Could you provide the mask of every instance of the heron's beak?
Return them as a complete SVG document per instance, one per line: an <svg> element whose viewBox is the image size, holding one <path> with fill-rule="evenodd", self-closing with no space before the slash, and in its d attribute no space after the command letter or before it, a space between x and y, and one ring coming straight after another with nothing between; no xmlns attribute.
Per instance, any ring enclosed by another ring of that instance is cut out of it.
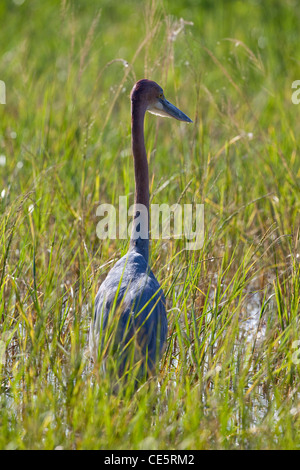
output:
<svg viewBox="0 0 300 470"><path fill-rule="evenodd" d="M165 117L172 117L178 120L188 122L192 122L192 121L189 117L176 107L164 98L160 99L160 97L157 102L150 108L149 106L148 110L150 113Z"/></svg>

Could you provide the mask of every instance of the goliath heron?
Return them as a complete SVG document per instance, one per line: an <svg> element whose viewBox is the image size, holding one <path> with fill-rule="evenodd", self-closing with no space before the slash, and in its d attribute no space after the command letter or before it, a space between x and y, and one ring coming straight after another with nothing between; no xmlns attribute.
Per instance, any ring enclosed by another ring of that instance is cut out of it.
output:
<svg viewBox="0 0 300 470"><path fill-rule="evenodd" d="M138 363L142 374L149 376L154 373L156 364L164 349L167 335L167 320L164 294L149 266L149 233L148 229L149 215L149 188L148 165L144 139L144 119L146 111L161 116L172 117L180 121L192 122L185 114L165 99L162 88L156 83L147 79L142 79L135 84L131 93L131 113L132 151L134 159L135 183L135 197L134 214L129 251L113 267L100 287L95 300L95 310L90 329L90 349L92 356L96 359L101 348L105 355L118 353L117 372L120 378L128 369L128 364L133 357L134 364ZM115 328L114 333L113 347L109 348L107 344L112 338L108 333L109 326L114 324ZM142 223L147 225L147 237L137 236L140 231L138 225ZM140 214L144 207L147 218L141 223ZM134 354L131 355L129 345L134 346Z"/></svg>

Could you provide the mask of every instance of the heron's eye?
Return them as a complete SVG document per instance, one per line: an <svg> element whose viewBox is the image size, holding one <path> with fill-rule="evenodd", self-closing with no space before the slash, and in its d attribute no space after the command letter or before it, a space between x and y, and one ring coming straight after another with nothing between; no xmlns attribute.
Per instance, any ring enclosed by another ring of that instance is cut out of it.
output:
<svg viewBox="0 0 300 470"><path fill-rule="evenodd" d="M163 93L160 93L159 96L160 99L163 99L164 97Z"/></svg>

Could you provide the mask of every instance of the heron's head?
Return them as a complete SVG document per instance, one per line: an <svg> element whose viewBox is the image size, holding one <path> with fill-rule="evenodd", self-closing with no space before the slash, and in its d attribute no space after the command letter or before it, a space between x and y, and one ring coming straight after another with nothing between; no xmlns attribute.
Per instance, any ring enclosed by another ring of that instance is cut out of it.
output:
<svg viewBox="0 0 300 470"><path fill-rule="evenodd" d="M134 86L131 93L131 99L133 103L139 103L144 105L146 110L153 114L165 117L172 117L178 120L188 122L192 122L192 120L186 115L176 107L166 100L163 90L156 82L146 79L142 79L137 82Z"/></svg>

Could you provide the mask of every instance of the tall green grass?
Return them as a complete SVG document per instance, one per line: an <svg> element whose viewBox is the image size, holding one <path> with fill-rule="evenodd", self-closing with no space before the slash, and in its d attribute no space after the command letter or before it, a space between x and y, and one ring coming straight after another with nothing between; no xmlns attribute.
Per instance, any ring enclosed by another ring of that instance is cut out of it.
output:
<svg viewBox="0 0 300 470"><path fill-rule="evenodd" d="M300 11L295 2L226 1L215 5L208 1L140 2L133 0L117 5L105 0L97 4L91 1L26 1L21 4L7 0L0 4L0 79L6 82L8 104L0 106L0 154L5 155L5 164L0 167L1 244L0 257L0 449L51 448L159 449L300 448L299 368L296 342L299 338L299 208L299 160L300 106L291 104L292 82L299 79L298 27ZM152 240L150 263L166 294L169 326L167 349L161 362L158 379L143 384L134 395L131 388L114 391L110 379L87 357L88 331L96 290L115 260L127 251L127 241L100 241L96 235L96 208L103 202L118 204L119 195L128 195L133 202L133 167L130 149L130 91L136 79L147 76L163 86L167 97L195 120L192 126L147 116L145 130L150 169L150 186L153 203L203 203L205 207L205 238L202 250L188 253L182 240Z"/></svg>

